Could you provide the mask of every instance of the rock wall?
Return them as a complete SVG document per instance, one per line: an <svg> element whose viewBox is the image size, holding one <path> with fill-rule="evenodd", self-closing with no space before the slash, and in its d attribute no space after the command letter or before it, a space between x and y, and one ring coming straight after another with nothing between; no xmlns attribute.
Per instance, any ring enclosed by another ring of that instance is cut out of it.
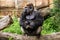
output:
<svg viewBox="0 0 60 40"><path fill-rule="evenodd" d="M0 8L3 7L14 7L15 3L14 4L14 0L0 0Z"/></svg>
<svg viewBox="0 0 60 40"><path fill-rule="evenodd" d="M18 9L7 8L9 9L5 8L7 9L0 9L0 16L7 16L8 15L20 17L20 15L22 11L22 9L16 10Z"/></svg>
<svg viewBox="0 0 60 40"><path fill-rule="evenodd" d="M52 3L54 1L52 0L0 0L0 8L3 7L16 7L21 8L25 6L25 5L29 3L33 3L35 7L36 6L40 6L38 5L42 6L46 6Z"/></svg>
<svg viewBox="0 0 60 40"><path fill-rule="evenodd" d="M15 13L19 18L21 12L26 5L26 4L31 3L33 3L35 7L36 6L42 7L46 6L50 7L49 6L51 7L53 5L48 5L50 4L54 1L52 0L0 0L0 16L4 15L4 16L8 15L12 15L12 17Z"/></svg>

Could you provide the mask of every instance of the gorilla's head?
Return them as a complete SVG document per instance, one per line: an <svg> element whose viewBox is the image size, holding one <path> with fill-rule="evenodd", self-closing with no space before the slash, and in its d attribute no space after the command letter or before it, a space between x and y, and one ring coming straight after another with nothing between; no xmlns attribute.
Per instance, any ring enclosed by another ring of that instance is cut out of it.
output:
<svg viewBox="0 0 60 40"><path fill-rule="evenodd" d="M31 2L29 5L28 3L24 9L24 12L28 14L32 12L33 12L34 8L33 4Z"/></svg>

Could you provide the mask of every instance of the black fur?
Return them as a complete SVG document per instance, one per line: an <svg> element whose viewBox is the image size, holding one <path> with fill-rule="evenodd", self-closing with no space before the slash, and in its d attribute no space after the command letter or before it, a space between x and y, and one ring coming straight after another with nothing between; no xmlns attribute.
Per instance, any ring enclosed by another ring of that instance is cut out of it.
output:
<svg viewBox="0 0 60 40"><path fill-rule="evenodd" d="M33 35L37 36L35 35L40 35L42 29L41 28L43 27L41 27L43 23L44 19L40 14L39 12L34 10L34 8L33 4L30 4L25 7L23 12L22 13L20 20L20 25L23 29L25 34L35 36ZM40 28L40 31L37 33L38 28Z"/></svg>

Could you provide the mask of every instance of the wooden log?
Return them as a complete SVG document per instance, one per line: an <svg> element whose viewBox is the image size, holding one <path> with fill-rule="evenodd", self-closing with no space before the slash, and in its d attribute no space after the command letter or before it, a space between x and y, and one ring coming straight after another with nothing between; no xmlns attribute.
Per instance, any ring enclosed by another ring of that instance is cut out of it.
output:
<svg viewBox="0 0 60 40"><path fill-rule="evenodd" d="M48 7L44 8L38 10L43 17L48 16L46 15L50 15L50 8Z"/></svg>
<svg viewBox="0 0 60 40"><path fill-rule="evenodd" d="M0 30L4 29L6 27L10 24L12 23L12 18L9 16L4 16L4 17L0 19Z"/></svg>
<svg viewBox="0 0 60 40"><path fill-rule="evenodd" d="M10 38L10 37L14 39L12 40L60 40L60 32L54 33L55 34L45 35L41 35L40 38L38 38L35 36L27 36L15 34L10 33L0 32L0 39L3 38Z"/></svg>

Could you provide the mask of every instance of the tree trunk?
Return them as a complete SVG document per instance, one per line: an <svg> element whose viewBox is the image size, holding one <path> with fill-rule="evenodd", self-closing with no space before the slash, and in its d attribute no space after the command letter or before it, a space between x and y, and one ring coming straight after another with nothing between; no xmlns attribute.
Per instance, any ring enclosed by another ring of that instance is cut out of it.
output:
<svg viewBox="0 0 60 40"><path fill-rule="evenodd" d="M12 38L14 40L60 40L60 32L48 35L41 35L40 38L38 38L35 36L27 36L14 34L10 33L0 32L0 39L3 38Z"/></svg>

